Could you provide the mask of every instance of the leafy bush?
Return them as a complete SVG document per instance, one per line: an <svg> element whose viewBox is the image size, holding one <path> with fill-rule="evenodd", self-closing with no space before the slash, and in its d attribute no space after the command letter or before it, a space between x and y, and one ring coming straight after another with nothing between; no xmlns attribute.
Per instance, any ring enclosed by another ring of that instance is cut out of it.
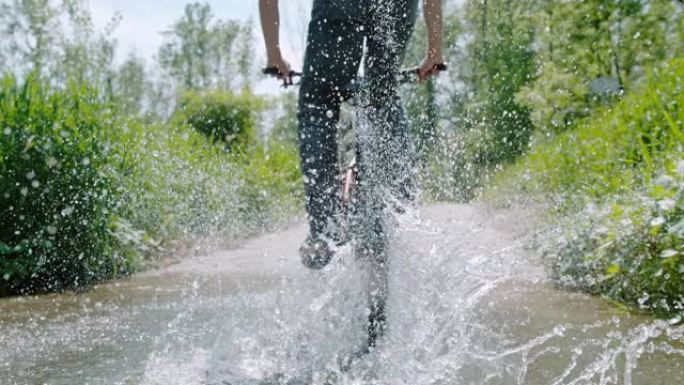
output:
<svg viewBox="0 0 684 385"><path fill-rule="evenodd" d="M259 99L247 93L237 95L224 91L188 91L181 96L177 109L174 113L173 120L177 123L186 124L216 141L223 141L232 149L238 148L243 149L254 141L256 134L255 129L257 112L262 108L263 102Z"/></svg>
<svg viewBox="0 0 684 385"><path fill-rule="evenodd" d="M435 144L430 152L420 164L422 193L426 198L438 201L449 201L466 202L472 200L480 187L487 182L496 167L485 160L492 148L485 143L493 139L492 130L484 130L472 129L458 132L441 130L436 137Z"/></svg>
<svg viewBox="0 0 684 385"><path fill-rule="evenodd" d="M229 231L235 228L239 219L232 207L238 203L237 187L242 183L240 171L230 161L230 157L221 146L216 146L205 136L185 125L152 124L144 125L132 119L121 127L117 141L118 149L115 155L117 167L116 176L122 192L122 203L118 220L135 229L144 231L148 239L154 239L158 242L213 233L220 227Z"/></svg>
<svg viewBox="0 0 684 385"><path fill-rule="evenodd" d="M583 197L592 200L630 193L638 186L647 186L656 175L660 175L671 155L680 153L684 144L683 125L684 117L684 58L659 66L638 90L628 95L613 108L604 110L579 123L575 129L549 138L539 138L531 154L513 167L517 171L504 174L498 184L505 184L509 181L529 180L531 190L554 193L556 201L571 205L578 204L583 205ZM524 177L529 173L531 179Z"/></svg>
<svg viewBox="0 0 684 385"><path fill-rule="evenodd" d="M131 270L132 260L117 252L116 245L109 228L110 220L115 203L115 190L108 175L108 162L111 148L106 134L114 130L114 121L105 105L98 101L97 94L83 87L72 85L63 90L52 90L40 80L30 76L21 86L10 76L3 78L0 87L0 223L0 277L6 288L13 292L31 292L77 288L97 280Z"/></svg>
<svg viewBox="0 0 684 385"><path fill-rule="evenodd" d="M640 308L649 310L661 315L684 314L684 161L680 161L674 170L668 166L668 172L656 180L650 189L642 193L602 207L592 207L572 219L574 226L568 226L565 236L570 238L563 242L559 252L554 260L554 271L559 281L564 285L579 288L593 293L602 294Z"/></svg>
<svg viewBox="0 0 684 385"><path fill-rule="evenodd" d="M629 304L647 308L662 314L682 313L684 286L684 232L680 230L684 224L684 166L681 162L684 143L684 58L657 67L638 90L628 95L611 109L607 109L582 122L576 128L538 144L529 157L504 173L497 183L504 191L533 192L549 196L555 210L569 218L559 253L554 261L554 270L560 281L592 292L605 294Z"/></svg>
<svg viewBox="0 0 684 385"><path fill-rule="evenodd" d="M262 145L253 147L243 156L241 162L244 173L244 183L238 190L242 201L241 208L242 215L246 218L251 218L251 225L262 229L270 223L286 220L292 215L294 209L299 209L303 200L303 188L299 163L299 156L295 145L289 141L271 140Z"/></svg>
<svg viewBox="0 0 684 385"><path fill-rule="evenodd" d="M161 124L143 125L135 121L130 121L119 130L117 142L121 145L115 156L118 171L116 175L122 191L122 202L116 222L124 229L144 232L129 243L143 252L179 240L206 237L237 239L264 230L290 216L299 208L301 186L295 146L272 142L267 148L261 145L253 145L238 153L227 151L224 146L214 144L212 140L185 124Z"/></svg>

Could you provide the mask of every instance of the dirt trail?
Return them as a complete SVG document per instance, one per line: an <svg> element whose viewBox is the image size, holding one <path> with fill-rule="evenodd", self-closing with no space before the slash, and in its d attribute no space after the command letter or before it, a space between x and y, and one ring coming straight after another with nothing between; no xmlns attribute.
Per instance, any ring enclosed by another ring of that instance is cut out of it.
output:
<svg viewBox="0 0 684 385"><path fill-rule="evenodd" d="M301 267L297 250L307 230L302 224L284 231L250 240L237 249L216 251L208 255L186 258L174 265L99 286L87 293L0 299L0 384L265 384L288 380L284 383L314 383L318 375L334 370L340 356L355 349L364 338L363 281L348 250L343 250L329 268L317 273ZM537 224L536 212L526 209L497 209L474 205L437 205L421 208L420 215L406 215L398 219L390 267L389 334L379 348L342 377L342 384L588 384L684 384L684 328L622 312L600 299L556 290L530 246L530 235Z"/></svg>

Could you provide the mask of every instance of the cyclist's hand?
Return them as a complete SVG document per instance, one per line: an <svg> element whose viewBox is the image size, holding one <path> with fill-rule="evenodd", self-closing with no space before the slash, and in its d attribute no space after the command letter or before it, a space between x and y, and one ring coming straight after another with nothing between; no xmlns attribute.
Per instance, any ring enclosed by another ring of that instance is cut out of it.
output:
<svg viewBox="0 0 684 385"><path fill-rule="evenodd" d="M291 73L291 69L290 64L281 57L276 58L268 60L268 67L274 67L278 69L278 73L277 78L283 82L283 86L285 87L293 85L293 81Z"/></svg>
<svg viewBox="0 0 684 385"><path fill-rule="evenodd" d="M442 56L438 53L426 56L421 63L419 67L419 79L422 81L426 80L433 76L436 76L440 71L439 65L440 66L444 64Z"/></svg>

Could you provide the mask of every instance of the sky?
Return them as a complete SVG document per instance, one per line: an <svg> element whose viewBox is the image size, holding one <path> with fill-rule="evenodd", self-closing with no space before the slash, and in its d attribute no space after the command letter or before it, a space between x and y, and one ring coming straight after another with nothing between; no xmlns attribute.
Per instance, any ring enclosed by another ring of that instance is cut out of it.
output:
<svg viewBox="0 0 684 385"><path fill-rule="evenodd" d="M166 29L183 14L183 8L192 0L166 0L162 2L157 0L89 0L90 6L96 26L103 27L118 12L122 17L118 27L113 34L118 43L118 55L117 60L123 60L131 50L150 60L162 42L162 32ZM281 10L284 27L282 33L284 56L294 56L291 60L293 65L297 63L297 57L301 56L301 30L305 27L311 0L286 0L281 2ZM206 2L211 6L216 18L239 20L246 22L251 20L258 27L258 0L211 0ZM255 35L258 46L254 50L261 55L263 48L263 40L260 33L260 29L256 28Z"/></svg>

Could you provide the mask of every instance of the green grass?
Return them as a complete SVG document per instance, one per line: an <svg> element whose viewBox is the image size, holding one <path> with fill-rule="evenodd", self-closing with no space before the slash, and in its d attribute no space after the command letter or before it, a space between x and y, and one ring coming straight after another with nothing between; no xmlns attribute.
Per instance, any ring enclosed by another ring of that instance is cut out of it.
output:
<svg viewBox="0 0 684 385"><path fill-rule="evenodd" d="M58 290L83 287L99 279L110 277L130 271L134 262L120 250L110 231L110 225L117 198L116 185L108 173L112 154L111 135L116 129L110 109L92 90L72 84L61 90L53 90L44 82L31 75L22 85L9 76L3 79L0 88L0 284L7 291L22 293Z"/></svg>
<svg viewBox="0 0 684 385"><path fill-rule="evenodd" d="M222 145L213 143L212 139L184 124L141 125L131 121L124 129L120 143L125 143L119 154L120 167L119 176L123 196L120 221L142 231L156 243L189 238L210 237L242 238L263 230L289 217L299 206L301 185L297 163L298 156L293 146L272 142L267 152L263 144L255 143L241 153L230 152Z"/></svg>
<svg viewBox="0 0 684 385"><path fill-rule="evenodd" d="M135 272L146 265L145 260L161 253L172 252L179 242L187 243L209 239L231 241L269 230L275 225L288 220L301 211L302 193L297 151L293 144L274 140L261 140L253 135L256 111L250 110L258 100L248 95L219 97L212 94L212 111L233 111L239 120L232 120L231 132L244 133L229 143L193 125L196 121L173 120L149 124L123 115L116 106L102 100L95 91L85 86L71 86L65 89L50 89L46 83L32 76L22 84L7 76L0 85L0 284L0 294L19 294L84 288L97 281ZM198 99L194 101L196 109L202 110Z"/></svg>
<svg viewBox="0 0 684 385"><path fill-rule="evenodd" d="M658 66L639 87L611 108L600 111L571 130L550 138L537 139L530 155L508 168L497 177L493 187L486 194L491 197L527 194L544 199L558 217L563 218L563 239L552 261L554 273L561 283L594 293L599 293L633 306L648 309L660 315L684 314L684 174L684 60L680 59Z"/></svg>

